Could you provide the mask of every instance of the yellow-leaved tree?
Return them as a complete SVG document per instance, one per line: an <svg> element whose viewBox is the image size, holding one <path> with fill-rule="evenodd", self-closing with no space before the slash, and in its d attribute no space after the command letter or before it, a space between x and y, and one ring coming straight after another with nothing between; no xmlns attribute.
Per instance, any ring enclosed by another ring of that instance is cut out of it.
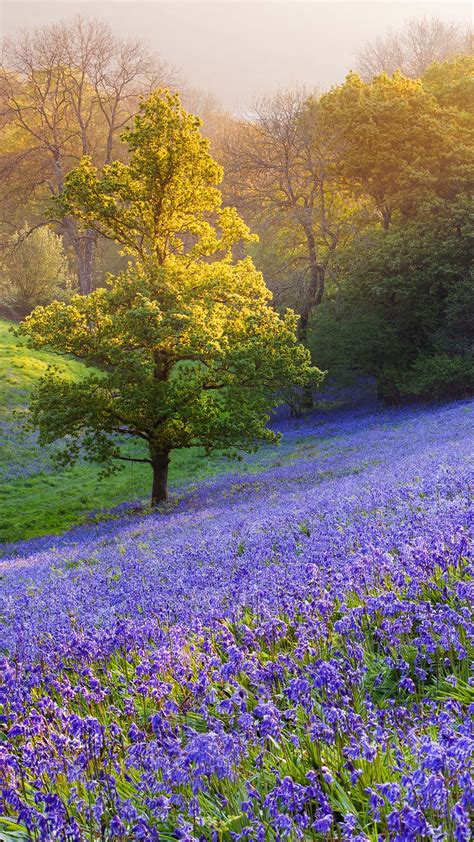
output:
<svg viewBox="0 0 474 842"><path fill-rule="evenodd" d="M395 217L414 218L423 206L437 199L450 200L465 190L468 171L467 147L472 143L470 127L459 110L443 107L419 80L409 79L397 72L390 76L382 74L366 83L354 72L348 75L344 84L334 88L322 97L320 105L334 129L338 128L346 142L343 155L338 162L340 175L352 183L356 194L370 196L386 230Z"/></svg>
<svg viewBox="0 0 474 842"><path fill-rule="evenodd" d="M61 457L68 463L81 454L108 467L123 459L150 463L153 473L152 504L166 500L168 466L172 450L197 445L232 452L236 449L254 449L261 441L275 441L278 437L267 426L269 413L278 401L278 390L293 384L317 383L323 375L311 365L308 351L296 341L296 317L291 311L280 317L270 305L271 294L249 258L234 262L232 248L239 240L252 238L249 230L233 208L222 208L219 186L223 172L210 155L208 142L199 133L200 120L182 110L178 96L158 91L142 102L132 126L122 135L130 150L129 163L114 161L99 172L88 157L67 176L64 191L57 201L57 211L73 216L84 226L116 241L132 258L128 269L88 296L75 296L69 304L56 302L45 308L37 308L19 327L36 347L48 346L58 352L72 354L92 367L89 375L79 383L66 380L52 369L41 382L32 399L32 416L44 443L65 438ZM128 437L144 442L141 454L131 452L120 443Z"/></svg>

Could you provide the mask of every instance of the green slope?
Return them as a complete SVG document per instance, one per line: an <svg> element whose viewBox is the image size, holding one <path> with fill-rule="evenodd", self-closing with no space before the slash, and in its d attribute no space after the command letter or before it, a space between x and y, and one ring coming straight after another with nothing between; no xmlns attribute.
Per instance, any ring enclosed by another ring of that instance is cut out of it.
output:
<svg viewBox="0 0 474 842"><path fill-rule="evenodd" d="M82 463L66 470L56 469L50 460L50 450L40 448L33 434L24 430L18 411L26 407L31 389L51 363L57 365L71 376L79 378L85 369L79 362L58 357L52 353L33 351L11 333L11 324L0 319L0 543L45 534L58 532L89 518L91 512L109 508L125 501L147 500L151 481L150 471L147 465L129 464L115 476L100 480L97 466ZM227 468L227 463L218 457L205 459L201 450L194 449L173 454L170 470L170 483L175 487L221 472Z"/></svg>
<svg viewBox="0 0 474 842"><path fill-rule="evenodd" d="M31 390L50 364L56 365L72 378L80 378L87 370L80 362L27 348L26 341L13 336L11 323L0 320L0 544L42 535L62 532L74 525L107 516L107 511L124 502L139 502L147 506L151 489L151 471L147 465L126 463L124 469L114 476L103 479L99 478L100 470L97 465L81 463L67 469L58 469L50 459L53 448L40 448L35 434L24 429L21 415L25 416ZM203 449L195 448L173 452L170 467L170 486L175 498L203 479L236 470L243 475L302 459L325 443L320 438L316 445L313 434L302 431L301 435L284 438L280 447L265 445L255 454L247 456L237 465L221 456L205 456Z"/></svg>

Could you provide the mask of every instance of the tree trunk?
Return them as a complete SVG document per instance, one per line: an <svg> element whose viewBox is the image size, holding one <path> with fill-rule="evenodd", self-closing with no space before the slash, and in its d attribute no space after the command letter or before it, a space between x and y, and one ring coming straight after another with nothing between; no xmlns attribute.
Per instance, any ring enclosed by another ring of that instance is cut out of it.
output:
<svg viewBox="0 0 474 842"><path fill-rule="evenodd" d="M324 293L325 277L325 267L317 259L316 245L314 235L312 229L308 228L306 232L310 265L310 279L305 299L300 316L297 333L299 341L307 347L308 345L308 332L309 322L313 309L320 304ZM308 411L312 409L314 405L313 396L311 386L303 386L302 411Z"/></svg>
<svg viewBox="0 0 474 842"><path fill-rule="evenodd" d="M91 229L86 229L83 234L80 234L76 223L72 216L66 216L62 221L62 226L65 231L74 252L76 260L76 270L79 283L79 290L82 295L87 295L92 291L93 269L93 256L95 243L98 235ZM65 185L60 156L56 154L54 164L56 174L58 194L62 193Z"/></svg>
<svg viewBox="0 0 474 842"><path fill-rule="evenodd" d="M97 239L97 235L93 230L87 229L82 235L78 231L75 222L71 217L66 217L62 223L74 252L76 260L76 268L79 285L79 290L82 295L87 295L92 291L93 283L93 263L94 247Z"/></svg>
<svg viewBox="0 0 474 842"><path fill-rule="evenodd" d="M313 309L320 304L324 293L325 275L325 266L318 262L315 239L312 229L309 226L306 231L310 268L310 278L298 325L298 340L307 346L309 320Z"/></svg>
<svg viewBox="0 0 474 842"><path fill-rule="evenodd" d="M390 228L392 215L390 208L388 206L384 205L381 210L382 218L382 223L384 230L388 230Z"/></svg>
<svg viewBox="0 0 474 842"><path fill-rule="evenodd" d="M82 295L87 295L92 291L93 285L93 257L96 238L95 232L87 229L82 236L78 237L74 245L76 255L77 269L80 291Z"/></svg>
<svg viewBox="0 0 474 842"><path fill-rule="evenodd" d="M169 452L159 452L152 454L151 458L153 473L153 481L151 503L153 507L167 500L168 496L167 486L169 461Z"/></svg>

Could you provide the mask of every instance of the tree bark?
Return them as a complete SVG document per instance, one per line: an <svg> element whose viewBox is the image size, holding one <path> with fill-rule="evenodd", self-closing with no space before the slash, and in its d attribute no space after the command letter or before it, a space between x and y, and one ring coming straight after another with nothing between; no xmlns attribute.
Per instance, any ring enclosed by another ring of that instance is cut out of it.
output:
<svg viewBox="0 0 474 842"><path fill-rule="evenodd" d="M153 507L165 501L168 499L167 481L168 483L169 452L155 452L151 457L153 473L153 479L151 503Z"/></svg>
<svg viewBox="0 0 474 842"><path fill-rule="evenodd" d="M382 223L384 230L388 230L390 228L392 215L390 208L384 205L381 210L382 219Z"/></svg>
<svg viewBox="0 0 474 842"><path fill-rule="evenodd" d="M74 247L76 255L77 269L80 291L81 295L87 295L92 292L93 284L93 257L96 238L95 232L87 228L83 235L75 238Z"/></svg>
<svg viewBox="0 0 474 842"><path fill-rule="evenodd" d="M298 325L298 340L307 346L307 333L312 310L320 304L324 293L325 275L325 266L318 262L315 239L312 229L309 226L306 231L310 268L310 278Z"/></svg>
<svg viewBox="0 0 474 842"><path fill-rule="evenodd" d="M87 295L92 291L93 285L93 263L94 249L97 238L97 233L90 229L86 229L83 234L79 233L76 225L72 217L68 216L63 220L62 224L75 255L76 269L79 286L80 295Z"/></svg>
<svg viewBox="0 0 474 842"><path fill-rule="evenodd" d="M321 303L324 294L325 276L325 267L317 261L316 243L312 229L308 229L306 233L308 245L308 250L310 261L310 279L305 299L300 316L297 333L299 341L307 347L308 345L308 332L309 322L313 309ZM302 411L308 411L314 407L313 395L311 386L303 386Z"/></svg>

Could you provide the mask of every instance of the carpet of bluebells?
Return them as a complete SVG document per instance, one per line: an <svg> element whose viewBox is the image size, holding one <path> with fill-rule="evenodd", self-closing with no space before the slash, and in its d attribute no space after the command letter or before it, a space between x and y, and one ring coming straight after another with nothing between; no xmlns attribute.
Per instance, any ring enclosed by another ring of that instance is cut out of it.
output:
<svg viewBox="0 0 474 842"><path fill-rule="evenodd" d="M126 514L107 523L78 528L60 538L43 538L4 547L0 568L0 839L80 842L142 840L450 840L468 842L474 800L471 777L473 756L472 606L474 602L470 545L472 518L472 405L465 402L434 409L342 413L283 423L285 458L247 474L232 473L190 491L172 510L142 517Z"/></svg>

